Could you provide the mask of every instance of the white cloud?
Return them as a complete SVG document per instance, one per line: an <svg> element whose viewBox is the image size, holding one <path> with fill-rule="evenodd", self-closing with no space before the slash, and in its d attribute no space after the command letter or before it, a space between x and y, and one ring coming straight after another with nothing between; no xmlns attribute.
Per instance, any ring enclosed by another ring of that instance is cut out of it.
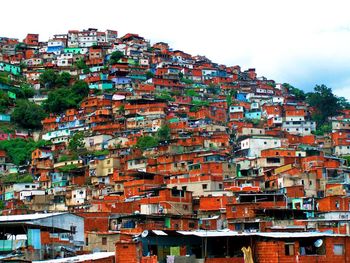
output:
<svg viewBox="0 0 350 263"><path fill-rule="evenodd" d="M175 1L149 0L118 1L102 0L97 1L87 0L62 0L58 2L39 0L20 0L16 1L5 1L2 5L2 21L13 21L0 23L0 35L22 38L29 32L40 33L41 40L46 40L55 33L61 33L71 29L81 29L92 27L102 29L117 29L122 35L129 32L138 33L153 42L160 41L169 42L173 48L180 49L193 54L203 54L217 62L232 65L240 64L243 68L255 67L259 75L263 75L281 82L289 82L301 88L311 89L316 83L324 83L339 91L350 74L350 66L347 65L350 57L350 17L348 13L350 2L346 1L300 0L289 1L271 0L262 0L239 1L235 0L199 1L179 0Z"/></svg>

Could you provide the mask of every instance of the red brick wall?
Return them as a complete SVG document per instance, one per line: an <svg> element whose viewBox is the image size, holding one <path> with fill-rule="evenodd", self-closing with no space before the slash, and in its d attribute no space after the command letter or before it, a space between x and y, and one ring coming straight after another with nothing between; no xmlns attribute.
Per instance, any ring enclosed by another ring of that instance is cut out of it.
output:
<svg viewBox="0 0 350 263"><path fill-rule="evenodd" d="M142 253L141 249L141 245L140 243L128 242L117 242L116 245L116 263L140 263L141 261Z"/></svg>
<svg viewBox="0 0 350 263"><path fill-rule="evenodd" d="M84 217L84 231L100 231L105 232L109 230L108 228L109 224L108 220L109 216L109 213L97 212L91 212L87 213L77 213L77 215Z"/></svg>
<svg viewBox="0 0 350 263"><path fill-rule="evenodd" d="M205 263L244 263L244 258L242 257L238 257L236 258L207 258L205 261Z"/></svg>
<svg viewBox="0 0 350 263"><path fill-rule="evenodd" d="M294 240L295 245L294 250L294 256L286 256L284 249L285 242L277 240L271 240L266 242L262 241L257 242L255 246L255 256L256 262L261 263L290 263L294 262L305 263L328 262L350 262L350 255L347 255L347 251L349 251L350 247L349 239L346 243L345 238L339 237L340 238L328 237L324 238L326 254L324 255L310 255L302 256L298 255L299 249L299 242L296 240ZM344 244L344 255L334 255L333 248L334 244ZM299 261L296 261L298 257Z"/></svg>

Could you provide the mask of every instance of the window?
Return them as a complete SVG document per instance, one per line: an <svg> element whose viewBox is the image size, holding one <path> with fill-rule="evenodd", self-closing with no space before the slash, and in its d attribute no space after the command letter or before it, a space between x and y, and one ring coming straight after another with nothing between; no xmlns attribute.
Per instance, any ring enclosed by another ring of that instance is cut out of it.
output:
<svg viewBox="0 0 350 263"><path fill-rule="evenodd" d="M324 255L325 253L325 246L323 240L321 239L306 238L304 239L299 240L299 244L300 248L299 247L299 252L301 256L306 255ZM320 244L319 248L318 246L317 248L315 245L316 242Z"/></svg>
<svg viewBox="0 0 350 263"><path fill-rule="evenodd" d="M334 244L333 249L334 256L335 255L343 255L344 253L344 248L343 244Z"/></svg>
<svg viewBox="0 0 350 263"><path fill-rule="evenodd" d="M236 206L232 206L231 209L232 212L236 212L237 211Z"/></svg>
<svg viewBox="0 0 350 263"><path fill-rule="evenodd" d="M102 237L102 245L107 245L107 237Z"/></svg>
<svg viewBox="0 0 350 263"><path fill-rule="evenodd" d="M195 223L191 222L189 224L189 228L195 228Z"/></svg>
<svg viewBox="0 0 350 263"><path fill-rule="evenodd" d="M219 184L219 188L220 190L223 189L223 185L221 184Z"/></svg>
<svg viewBox="0 0 350 263"><path fill-rule="evenodd" d="M86 237L85 244L87 247L89 244L89 242L88 237Z"/></svg>
<svg viewBox="0 0 350 263"><path fill-rule="evenodd" d="M293 256L294 254L294 243L285 243L285 255L288 256Z"/></svg>
<svg viewBox="0 0 350 263"><path fill-rule="evenodd" d="M202 184L202 188L203 190L207 189L207 184Z"/></svg>

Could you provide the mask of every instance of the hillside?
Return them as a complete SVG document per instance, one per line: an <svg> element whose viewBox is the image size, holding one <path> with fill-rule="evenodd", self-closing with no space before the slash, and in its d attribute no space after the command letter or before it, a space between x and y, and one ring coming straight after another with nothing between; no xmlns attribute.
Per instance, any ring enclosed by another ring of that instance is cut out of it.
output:
<svg viewBox="0 0 350 263"><path fill-rule="evenodd" d="M327 86L320 84L307 93L287 83L279 83L258 74L254 68L244 69L237 65L220 65L203 56L188 54L180 50L174 50L165 42L152 43L136 33L118 36L118 31L90 29L82 31L72 30L41 43L37 34L30 34L22 41L0 36L0 201L0 209L4 215L43 212L70 212L84 217L85 223L84 233L86 238L112 231L131 236L146 230L214 230L227 228L238 231L247 230L270 232L275 229L308 228L307 219L318 220L330 211L347 213L349 209L350 111L350 104L342 97L335 96ZM330 225L315 223L318 230L344 234L346 230L330 221ZM80 248L91 252L95 248L86 241ZM101 224L94 222L91 215L100 215ZM108 242L103 239L98 245L109 251L105 246ZM120 236L114 236L113 242L120 240Z"/></svg>

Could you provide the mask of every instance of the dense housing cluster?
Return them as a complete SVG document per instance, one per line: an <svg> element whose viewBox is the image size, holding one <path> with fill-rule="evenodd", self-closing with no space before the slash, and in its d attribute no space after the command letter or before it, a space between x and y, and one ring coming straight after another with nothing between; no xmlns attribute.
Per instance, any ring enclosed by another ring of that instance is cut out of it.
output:
<svg viewBox="0 0 350 263"><path fill-rule="evenodd" d="M302 91L257 75L255 69L242 70L239 66L226 66L215 63L204 56L195 56L170 48L166 42L152 43L137 34L127 34L121 37L115 29L101 32L96 29L73 30L55 36L47 42L40 42L38 34L30 34L21 42L16 39L0 37L0 172L1 176L0 195L2 215L0 219L0 250L2 254L17 252L28 260L70 256L94 251L92 258L77 257L82 261L104 262L243 262L242 246L251 249L251 256L258 262L347 262L346 251L349 247L350 211L348 157L350 153L350 111L344 107L335 112L323 113L322 109L310 104ZM310 97L329 92L325 86L318 86Z"/></svg>

